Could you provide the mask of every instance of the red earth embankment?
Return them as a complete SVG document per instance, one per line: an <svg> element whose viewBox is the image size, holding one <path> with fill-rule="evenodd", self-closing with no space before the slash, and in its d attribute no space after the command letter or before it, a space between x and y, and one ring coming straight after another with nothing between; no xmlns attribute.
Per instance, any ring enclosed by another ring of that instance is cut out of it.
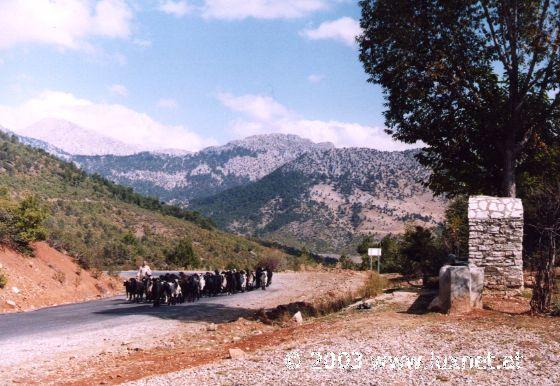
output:
<svg viewBox="0 0 560 386"><path fill-rule="evenodd" d="M100 273L87 271L78 266L72 257L66 255L52 248L47 243L42 242L32 245L36 255L32 257L23 255L7 247L0 246L0 272L7 277L7 283L4 288L0 290L0 313L25 311L43 307L89 300L110 296L121 292L122 284L119 280Z"/></svg>

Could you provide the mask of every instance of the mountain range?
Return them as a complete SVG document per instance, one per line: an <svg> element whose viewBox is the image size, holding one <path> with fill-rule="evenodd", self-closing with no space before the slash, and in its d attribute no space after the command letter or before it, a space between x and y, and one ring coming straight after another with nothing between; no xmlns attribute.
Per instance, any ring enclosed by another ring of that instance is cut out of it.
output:
<svg viewBox="0 0 560 386"><path fill-rule="evenodd" d="M256 182L230 189L209 197L193 200L190 207L213 219L220 226L234 232L274 240L286 244L324 252L332 251L353 253L362 235L373 233L380 235L402 232L406 223L411 221L425 225L433 225L442 220L442 210L445 204L444 200L434 197L428 189L421 184L430 174L413 158L417 151L385 152L363 148L346 148L307 152L282 166Z"/></svg>
<svg viewBox="0 0 560 386"><path fill-rule="evenodd" d="M32 128L42 126L37 124L19 134L25 133L28 137L20 137L21 141L73 162L86 172L100 175L120 184L132 187L139 193L159 198L163 201L196 210L211 218L222 228L233 232L279 242L290 246L305 247L318 252L352 252L356 243L364 234L375 233L379 235L402 232L406 223L412 221L426 225L433 225L442 220L445 203L443 199L435 198L423 184L430 173L415 160L416 150L387 152L364 148L337 148L331 143L315 143L295 135L271 134L254 136L187 154L168 154L164 152L143 152L131 154L114 154L96 153L101 147L96 139L88 149L83 139L87 134L80 130L74 145L71 124L61 122L62 129L57 128L55 121L49 120L48 130L40 129L35 133Z"/></svg>
<svg viewBox="0 0 560 386"><path fill-rule="evenodd" d="M243 140L233 141L223 146L207 148L197 153L180 156L167 154L145 152L128 156L74 156L73 161L89 173L97 173L119 183L133 187L141 193L158 197L166 201L184 205L188 205L191 200L209 196L231 188L255 182L286 163L312 150L325 150L335 148L330 142L317 144L294 135L269 134L249 137Z"/></svg>

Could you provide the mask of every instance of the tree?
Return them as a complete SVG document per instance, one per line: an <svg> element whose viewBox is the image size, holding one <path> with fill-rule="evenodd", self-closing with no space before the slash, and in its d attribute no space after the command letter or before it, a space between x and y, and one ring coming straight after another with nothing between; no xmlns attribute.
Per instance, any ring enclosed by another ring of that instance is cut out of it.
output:
<svg viewBox="0 0 560 386"><path fill-rule="evenodd" d="M550 143L539 154L539 158L534 164L535 168L523 176L524 181L522 185L526 189L522 193L525 197L525 214L524 247L528 262L536 272L531 304L532 311L536 313L544 313L552 311L552 296L556 286L555 267L558 263L557 255L560 242L560 143Z"/></svg>
<svg viewBox="0 0 560 386"><path fill-rule="evenodd" d="M349 270L357 268L356 267L356 266L350 258L346 254L342 254L339 259L340 268Z"/></svg>
<svg viewBox="0 0 560 386"><path fill-rule="evenodd" d="M533 312L542 313L551 312L551 307L552 295L555 288L555 274L554 270L557 263L557 255L560 244L560 178L555 181L547 181L542 185L534 189L530 198L528 207L530 218L529 228L533 228L529 231L536 248L533 255L533 261L536 269L535 282L531 302L531 308Z"/></svg>
<svg viewBox="0 0 560 386"><path fill-rule="evenodd" d="M47 231L43 224L48 217L48 211L36 196L29 196L20 202L14 212L13 221L14 240L19 246L26 248L29 243L34 241L45 240L47 235Z"/></svg>
<svg viewBox="0 0 560 386"><path fill-rule="evenodd" d="M441 250L436 243L436 239L430 229L418 225L414 226L410 225L406 227L402 242L400 251L409 261L411 273L415 271L422 273L424 283L427 283L427 277L436 275L443 264L445 257Z"/></svg>
<svg viewBox="0 0 560 386"><path fill-rule="evenodd" d="M360 268L363 270L367 270L371 268L373 264L372 257L368 256L368 248L379 248L379 242L375 240L373 235L370 234L363 237L361 243L357 246L356 250L362 257L362 263Z"/></svg>
<svg viewBox="0 0 560 386"><path fill-rule="evenodd" d="M449 195L481 193L513 197L517 195L516 182L527 160L531 159L542 138L553 132L558 133L560 93L556 92L560 87L560 0L525 0L521 1L487 0L362 0L361 34L358 38L361 60L370 82L381 85L388 101L385 113L387 132L396 139L409 143L420 141L427 145L418 153L418 160L433 171L428 183L434 192Z"/></svg>
<svg viewBox="0 0 560 386"><path fill-rule="evenodd" d="M382 255L381 260L381 271L387 273L393 273L410 274L409 270L410 266L405 257L401 253L401 249L400 245L401 241L399 236L388 234L381 240Z"/></svg>
<svg viewBox="0 0 560 386"><path fill-rule="evenodd" d="M452 253L457 256L462 257L468 256L468 238L469 234L468 215L468 198L465 196L457 196L454 200L450 201L445 211L445 217L442 232L442 242L447 252Z"/></svg>
<svg viewBox="0 0 560 386"><path fill-rule="evenodd" d="M374 239L373 235L367 235L362 238L362 240L358 246L357 245L356 251L361 255L367 255L369 247L370 248L375 248L379 246L379 242Z"/></svg>
<svg viewBox="0 0 560 386"><path fill-rule="evenodd" d="M185 237L181 238L174 248L166 254L167 262L176 266L190 268L198 268L200 265L200 259L196 255L192 246L192 242L189 238Z"/></svg>

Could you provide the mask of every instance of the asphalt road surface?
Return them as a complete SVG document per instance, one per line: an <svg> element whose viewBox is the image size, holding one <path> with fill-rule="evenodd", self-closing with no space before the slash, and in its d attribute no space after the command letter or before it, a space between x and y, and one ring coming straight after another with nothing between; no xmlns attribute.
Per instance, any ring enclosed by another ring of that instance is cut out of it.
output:
<svg viewBox="0 0 560 386"><path fill-rule="evenodd" d="M157 308L148 303L128 303L124 296L75 304L58 306L27 312L0 315L0 342L8 340L29 338L35 335L54 335L58 331L67 333L69 329L73 330L81 327L105 329L109 329L131 323L131 319L146 321L162 319L184 321L204 321L218 323L234 320L242 316L246 317L253 314L254 310L247 308L254 301L273 296L280 290L281 284L275 282L265 291L259 290L231 295L222 295L212 298L202 298L198 301L193 303L187 303L171 306L164 305Z"/></svg>

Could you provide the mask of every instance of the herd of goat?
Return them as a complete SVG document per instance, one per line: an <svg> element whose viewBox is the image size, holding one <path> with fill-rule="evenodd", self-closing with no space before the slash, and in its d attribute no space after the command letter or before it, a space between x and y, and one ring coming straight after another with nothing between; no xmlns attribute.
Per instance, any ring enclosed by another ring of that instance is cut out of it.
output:
<svg viewBox="0 0 560 386"><path fill-rule="evenodd" d="M193 302L204 296L213 297L222 294L231 294L248 291L260 288L264 290L271 284L272 274L271 270L259 268L255 271L239 271L233 270L186 274L182 272L177 274L167 273L158 277L147 276L141 279L132 278L124 282L127 299L132 302L152 302L155 307L165 304L172 305L185 302Z"/></svg>

